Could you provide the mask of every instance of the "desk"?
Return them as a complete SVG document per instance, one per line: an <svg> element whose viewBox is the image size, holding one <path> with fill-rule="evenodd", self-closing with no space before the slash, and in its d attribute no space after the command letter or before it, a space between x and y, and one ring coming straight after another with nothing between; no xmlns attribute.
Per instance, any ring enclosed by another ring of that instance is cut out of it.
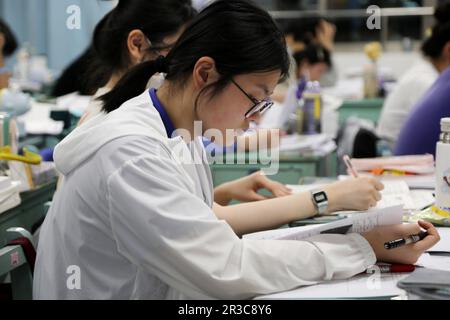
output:
<svg viewBox="0 0 450 320"><path fill-rule="evenodd" d="M24 137L21 137L19 143L19 147L34 146L39 149L49 148L53 148L66 136L75 128L79 120L79 118L66 110L54 110L50 112L50 118L56 121L63 121L64 123L63 131L59 134L55 135L49 134L28 134Z"/></svg>
<svg viewBox="0 0 450 320"><path fill-rule="evenodd" d="M313 176L332 176L336 177L337 173L337 157L335 151L325 156L300 155L295 153L284 153L280 154L279 163L279 168L278 173L269 178L285 184L298 184L302 177ZM240 155L234 154L234 159L240 159L236 157L244 157L246 160L243 165L236 161L232 163L224 160L231 155L224 156L223 164L212 164L211 169L214 186L217 186L223 183L240 178L269 166L262 165L259 161L257 163L246 161L252 159L252 154L257 160L257 156L252 153L248 154Z"/></svg>
<svg viewBox="0 0 450 320"><path fill-rule="evenodd" d="M56 180L40 187L34 190L21 193L21 204L0 214L0 247L3 247L6 243L6 230L11 227L22 227L31 232L33 225L45 216L47 210L45 203L51 200L56 189Z"/></svg>
<svg viewBox="0 0 450 320"><path fill-rule="evenodd" d="M376 123L379 119L384 101L384 99L378 98L376 99L354 100L343 101L345 102L342 105L338 110L339 114L339 125L344 124L347 119L352 116L356 116L362 118L370 120Z"/></svg>
<svg viewBox="0 0 450 320"><path fill-rule="evenodd" d="M370 300L390 300L395 297L405 297L405 291L397 287L397 282L407 277L410 273L378 273L374 274L360 274L348 279L326 281L315 285L302 287L288 291L267 295L257 297L256 300L300 300L353 300L357 299Z"/></svg>

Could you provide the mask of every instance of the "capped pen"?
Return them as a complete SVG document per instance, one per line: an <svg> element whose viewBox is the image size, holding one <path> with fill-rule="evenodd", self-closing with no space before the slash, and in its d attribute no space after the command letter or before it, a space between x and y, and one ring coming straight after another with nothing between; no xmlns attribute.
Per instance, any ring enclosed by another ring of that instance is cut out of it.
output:
<svg viewBox="0 0 450 320"><path fill-rule="evenodd" d="M385 249L389 249L388 250L396 248L405 245L417 242L423 239L428 235L428 231L422 231L418 233L419 234L411 235L406 238L402 238L386 242L384 245Z"/></svg>

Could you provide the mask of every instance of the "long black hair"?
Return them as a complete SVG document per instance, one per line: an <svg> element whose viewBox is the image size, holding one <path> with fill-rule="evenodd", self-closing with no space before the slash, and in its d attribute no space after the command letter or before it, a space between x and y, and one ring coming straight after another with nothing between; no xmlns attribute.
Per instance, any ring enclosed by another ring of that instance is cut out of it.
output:
<svg viewBox="0 0 450 320"><path fill-rule="evenodd" d="M100 98L104 102L103 107L104 112L110 112L118 108L121 104L144 91L149 78L158 72L166 72L166 80L179 84L183 84L188 80L197 61L202 57L207 56L214 59L216 68L220 76L218 81L205 88L199 95L210 89L213 94L220 92L230 81L236 75L280 70L283 78L287 76L289 68L289 59L283 35L268 13L251 2L246 0L217 0L203 10L188 26L166 58L159 59L142 63L131 69L129 73L122 77L113 90Z"/></svg>
<svg viewBox="0 0 450 320"><path fill-rule="evenodd" d="M422 45L422 51L425 56L432 58L438 58L442 55L442 51L446 43L450 41L450 1L447 1L442 4L436 8L434 15L437 21L436 25L433 27L432 34Z"/></svg>
<svg viewBox="0 0 450 320"><path fill-rule="evenodd" d="M137 29L142 31L152 44L150 49L155 51L166 49L162 45L162 39L175 33L196 15L196 11L193 7L190 0L120 0L115 8L102 18L95 28L92 41L88 48L64 70L62 74L55 83L52 95L59 96L76 91L86 95L93 95L97 89L106 85L113 73L129 69L130 64L127 45L127 39L130 31Z"/></svg>
<svg viewBox="0 0 450 320"><path fill-rule="evenodd" d="M18 46L17 40L14 34L8 25L1 19L0 20L0 33L3 34L4 38L4 45L2 54L6 57L10 56L14 53Z"/></svg>

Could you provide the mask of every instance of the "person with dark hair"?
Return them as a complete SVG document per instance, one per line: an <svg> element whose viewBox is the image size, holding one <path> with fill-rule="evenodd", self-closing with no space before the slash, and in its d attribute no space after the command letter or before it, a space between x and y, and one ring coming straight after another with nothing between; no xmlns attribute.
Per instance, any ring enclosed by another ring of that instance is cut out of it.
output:
<svg viewBox="0 0 450 320"><path fill-rule="evenodd" d="M415 233L421 230L417 224L379 227L362 234L322 234L303 241L256 241L237 237L257 228L274 227L269 219L276 214L283 216L286 222L340 209L366 209L379 199L380 183L368 178L355 179L328 186L320 192L328 195L328 202L316 207L309 193L227 207L214 205L211 174L200 138L213 132L219 143L219 136L242 131L265 110L271 106L270 95L277 83L288 74L289 60L283 36L268 13L247 0L217 0L207 7L191 22L167 56L139 64L122 77L112 91L102 97L104 113L102 121L90 121L77 128L55 148L55 164L65 179L55 196L42 228L34 276L34 299L142 299L211 298L243 299L331 279L343 279L364 271L378 259L390 262L414 263L423 251L434 245L440 238L432 224L420 224L430 235L414 245L406 245L391 251L382 248L385 241ZM167 74L161 87L146 89L148 79L158 71ZM235 213L226 222L217 218L224 209Z"/></svg>
<svg viewBox="0 0 450 320"><path fill-rule="evenodd" d="M423 59L413 66L403 75L385 101L377 127L377 132L378 136L388 142L393 150L398 142L401 129L405 124L416 104L423 100L424 95L428 91L439 76L449 65L449 54L447 50L448 41L450 40L450 0L436 8L434 16L437 22L432 31L432 34L424 42L422 46ZM428 150L432 150L432 148L427 147Z"/></svg>
<svg viewBox="0 0 450 320"><path fill-rule="evenodd" d="M320 17L311 17L294 20L287 23L284 29L285 38L291 55L304 51L307 46L319 46L325 49L329 55L329 66L327 72L323 73L320 80L322 86L333 86L337 80L337 74L332 62L332 53L334 50L334 39L336 31L335 25ZM294 58L292 56L291 63L290 79L277 87L273 96L273 100L283 103L289 93L289 87L296 86L298 79L296 76L298 69Z"/></svg>
<svg viewBox="0 0 450 320"><path fill-rule="evenodd" d="M51 95L55 97L59 97L70 93L77 92L82 95L91 95L95 94L97 87L105 85L108 80L107 71L102 69L102 65L95 57L95 53L91 45L80 55L80 56L67 67L64 70L55 82L52 88ZM95 74L90 74L90 70L95 70Z"/></svg>
<svg viewBox="0 0 450 320"><path fill-rule="evenodd" d="M424 154L427 153L435 155L436 151L436 143L439 142L441 129L440 123L442 118L450 117L450 109L449 105L450 97L450 0L437 9L435 15L439 22L434 28L431 36L424 44L422 48L426 55L430 57L432 64L440 74L437 80L420 99L414 107L401 128L395 147L394 152L397 155Z"/></svg>
<svg viewBox="0 0 450 320"><path fill-rule="evenodd" d="M96 99L111 90L122 76L133 66L144 61L156 59L159 55L166 55L181 34L186 24L195 16L196 12L191 4L191 0L176 0L158 1L136 0L131 1L120 0L116 8L109 12L97 25L94 32L92 43L93 58L87 71L89 87L97 88L91 103L82 119L82 122L94 117L101 112L101 102ZM158 86L161 81L161 76L155 76L149 85Z"/></svg>
<svg viewBox="0 0 450 320"><path fill-rule="evenodd" d="M306 79L312 81L319 81L324 72L326 72L331 66L331 59L330 52L326 49L319 45L311 44L302 49L292 54L297 66L296 75L297 79Z"/></svg>
<svg viewBox="0 0 450 320"><path fill-rule="evenodd" d="M303 47L311 44L320 45L330 52L334 51L334 38L336 31L335 25L320 17L313 17L309 18L304 18L293 21L287 24L285 31L286 39L288 44L294 52L301 50Z"/></svg>
<svg viewBox="0 0 450 320"><path fill-rule="evenodd" d="M5 66L5 58L9 57L16 51L18 46L16 38L12 31L9 27L4 21L0 19L0 89L7 88L9 83L9 78L11 77L11 73Z"/></svg>

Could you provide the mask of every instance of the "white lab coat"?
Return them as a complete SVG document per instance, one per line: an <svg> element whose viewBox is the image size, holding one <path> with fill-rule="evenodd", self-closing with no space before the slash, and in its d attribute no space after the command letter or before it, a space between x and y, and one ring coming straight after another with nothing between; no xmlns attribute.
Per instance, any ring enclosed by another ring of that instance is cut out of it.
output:
<svg viewBox="0 0 450 320"><path fill-rule="evenodd" d="M291 289L298 286L314 284L320 280L346 278L363 271L375 262L375 256L368 242L358 234L342 235L320 235L305 241L264 241L239 239L225 221L218 220L212 210L213 198L212 180L208 165L201 163L197 165L188 164L185 160L192 159L192 154L205 155L199 138L188 145L179 138L168 139L159 114L153 106L149 93L145 92L108 115L101 114L76 129L56 147L54 156L58 170L64 174L64 180L54 199L41 231L34 277L34 299L137 299L220 298L239 299ZM183 161L179 150L187 152L188 156Z"/></svg>
<svg viewBox="0 0 450 320"><path fill-rule="evenodd" d="M402 77L388 96L383 106L377 128L377 135L388 141L392 147L395 145L403 125L414 107L425 93L437 79L439 74L433 65L428 61L422 59L407 72Z"/></svg>

